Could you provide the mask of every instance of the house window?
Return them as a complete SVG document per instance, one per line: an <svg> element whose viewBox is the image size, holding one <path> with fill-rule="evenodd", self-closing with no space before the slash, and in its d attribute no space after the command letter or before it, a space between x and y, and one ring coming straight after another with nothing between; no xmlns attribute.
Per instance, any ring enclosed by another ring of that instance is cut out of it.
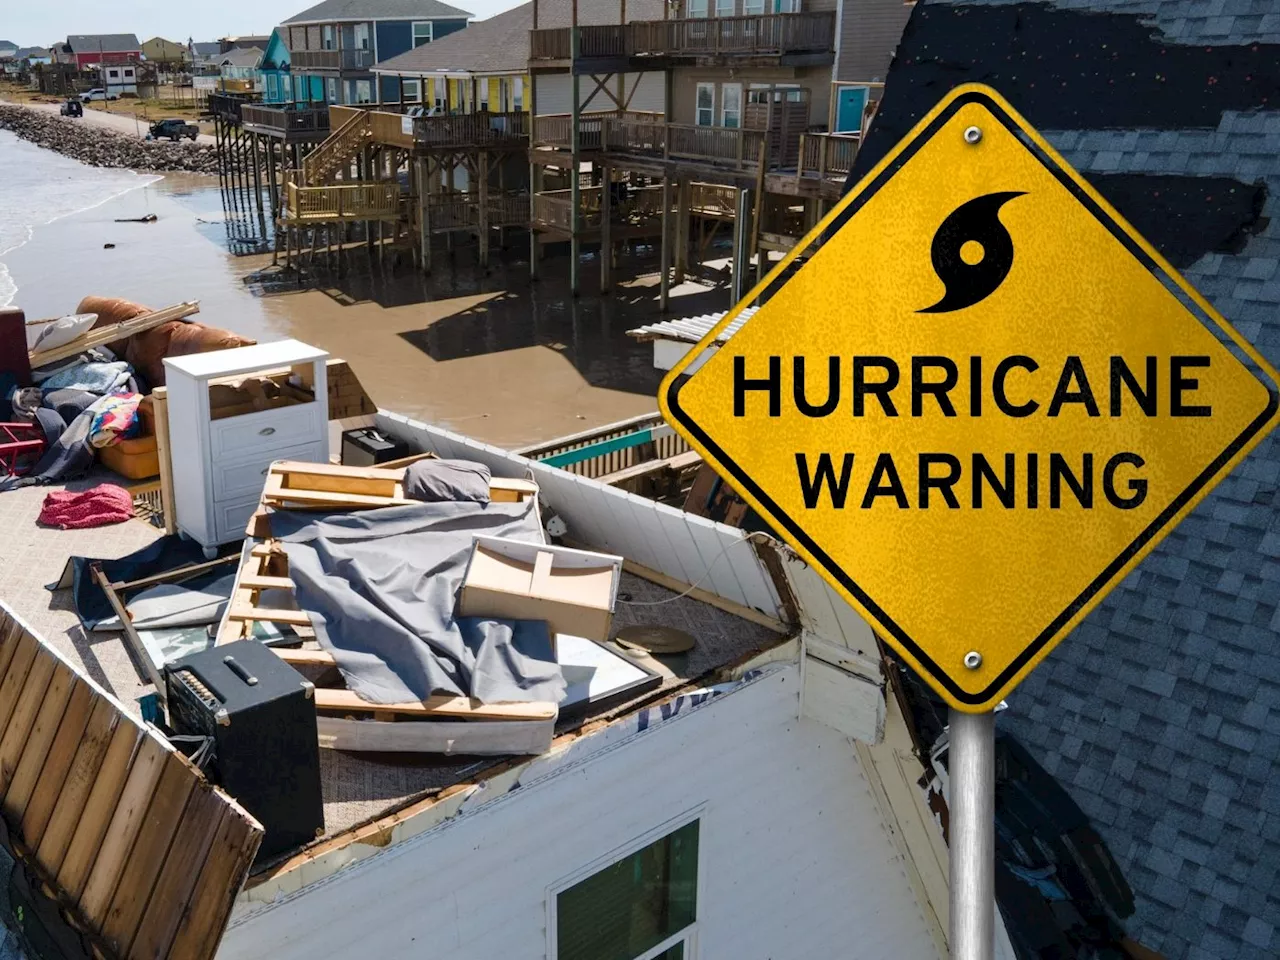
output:
<svg viewBox="0 0 1280 960"><path fill-rule="evenodd" d="M324 25L322 28L322 49L327 50L331 50L335 48L334 33L334 27L331 25Z"/></svg>
<svg viewBox="0 0 1280 960"><path fill-rule="evenodd" d="M119 79L119 70L115 69L108 69L108 75L109 79Z"/></svg>
<svg viewBox="0 0 1280 960"><path fill-rule="evenodd" d="M447 111L447 80L443 78L436 78L432 80L434 99L434 108L441 112Z"/></svg>
<svg viewBox="0 0 1280 960"><path fill-rule="evenodd" d="M266 75L266 89L267 95L270 100L275 101L279 99L278 79L276 75L270 73Z"/></svg>
<svg viewBox="0 0 1280 960"><path fill-rule="evenodd" d="M413 47L415 48L433 41L433 24L430 20L423 22L415 22L412 24L413 38Z"/></svg>
<svg viewBox="0 0 1280 960"><path fill-rule="evenodd" d="M338 103L338 94L336 78L331 77L326 79L326 87L327 99L329 103Z"/></svg>
<svg viewBox="0 0 1280 960"><path fill-rule="evenodd" d="M716 0L716 17L732 17L735 12L735 0Z"/></svg>
<svg viewBox="0 0 1280 960"><path fill-rule="evenodd" d="M354 44L356 49L362 50L366 50L370 49L370 35L368 23L357 23L354 28Z"/></svg>
<svg viewBox="0 0 1280 960"><path fill-rule="evenodd" d="M727 128L737 128L741 126L742 103L742 85L738 83L726 83L721 85L721 125Z"/></svg>
<svg viewBox="0 0 1280 960"><path fill-rule="evenodd" d="M404 79L401 81L402 87L402 99L406 102L419 102L421 99L421 93L420 80L416 79Z"/></svg>
<svg viewBox="0 0 1280 960"><path fill-rule="evenodd" d="M772 0L772 5L774 12L783 13L795 13L800 12L800 0Z"/></svg>
<svg viewBox="0 0 1280 960"><path fill-rule="evenodd" d="M688 0L687 5L687 17L692 18L706 18L708 15L708 0Z"/></svg>
<svg viewBox="0 0 1280 960"><path fill-rule="evenodd" d="M488 78L481 78L477 81L479 101L478 107L479 111L486 112L490 110L490 83Z"/></svg>
<svg viewBox="0 0 1280 960"><path fill-rule="evenodd" d="M714 126L714 91L715 87L713 83L698 83L696 91L696 112L695 123L700 126Z"/></svg>
<svg viewBox="0 0 1280 960"><path fill-rule="evenodd" d="M554 960L693 960L697 913L699 821L695 820L555 892L552 902L555 936Z"/></svg>
<svg viewBox="0 0 1280 960"><path fill-rule="evenodd" d="M356 80L354 88L354 99L356 103L370 103L372 99L372 85L370 80Z"/></svg>
<svg viewBox="0 0 1280 960"><path fill-rule="evenodd" d="M744 15L763 15L765 8L765 0L743 0L743 4L742 11Z"/></svg>
<svg viewBox="0 0 1280 960"><path fill-rule="evenodd" d="M513 109L516 111L523 111L524 107L523 90L523 82L522 78L514 78L512 82L513 84Z"/></svg>

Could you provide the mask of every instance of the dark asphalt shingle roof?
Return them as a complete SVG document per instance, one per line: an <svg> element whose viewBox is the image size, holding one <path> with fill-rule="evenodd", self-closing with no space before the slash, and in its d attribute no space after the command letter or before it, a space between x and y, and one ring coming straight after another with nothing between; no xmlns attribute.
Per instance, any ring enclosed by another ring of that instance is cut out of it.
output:
<svg viewBox="0 0 1280 960"><path fill-rule="evenodd" d="M321 0L323 1L285 20L284 23L317 23L366 19L415 20L469 18L473 14L437 0Z"/></svg>
<svg viewBox="0 0 1280 960"><path fill-rule="evenodd" d="M486 20L471 23L468 28L448 35L437 41L420 46L376 65L373 71L388 73L429 73L442 70L453 72L471 72L479 75L510 72L523 73L527 71L529 52L529 33L532 23L533 3L529 2Z"/></svg>
<svg viewBox="0 0 1280 960"><path fill-rule="evenodd" d="M260 61L263 55L263 50L256 47L235 48L221 55L217 59L218 64L238 67L243 66L256 66Z"/></svg>
<svg viewBox="0 0 1280 960"><path fill-rule="evenodd" d="M140 50L140 45L135 34L114 34L110 35L68 35L67 43L75 53L89 53L96 52L100 49L104 52L117 52L135 50Z"/></svg>
<svg viewBox="0 0 1280 960"><path fill-rule="evenodd" d="M1239 960L1280 956L1280 433L1268 438L1132 573L1012 695L1000 721L1070 793L1105 839L1136 895L1136 913L1125 922L1130 937L1169 960ZM887 81L884 99L857 165L864 173L953 85L976 80L994 85L1106 196L1120 175L1195 178L1223 177L1264 187L1262 208L1228 248L1206 251L1181 271L1274 366L1280 365L1280 100L1259 98L1243 85L1259 78L1207 66L1229 63L1254 44L1280 44L1280 0L1059 0L1036 3L922 1L913 13ZM1130 44L1092 62L1112 91L1110 103L1079 92L1098 78L1049 70L1045 48L1027 49L1025 39L1037 16L1075 11L1089 16L1095 42L1075 49L1102 46L1109 19L1133 19L1166 65L1204 57L1205 70L1162 74L1176 113L1209 104L1214 123L1116 123L1102 118L1149 109L1125 91L1157 67ZM994 8L1008 13L974 43L965 26ZM1193 231L1210 210L1187 203L1175 229ZM1271 72L1263 86L1275 91L1276 50L1257 54ZM1078 120L1070 126L1037 118L1066 116L1074 109Z"/></svg>

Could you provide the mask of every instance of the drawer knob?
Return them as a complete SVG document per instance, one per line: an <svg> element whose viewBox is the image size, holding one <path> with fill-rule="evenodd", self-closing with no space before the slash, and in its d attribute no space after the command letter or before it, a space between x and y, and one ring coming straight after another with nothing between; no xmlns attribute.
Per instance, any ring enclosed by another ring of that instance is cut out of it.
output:
<svg viewBox="0 0 1280 960"><path fill-rule="evenodd" d="M267 426L269 427L265 427L259 431L259 435L264 436L268 436L273 434L277 431L275 427Z"/></svg>

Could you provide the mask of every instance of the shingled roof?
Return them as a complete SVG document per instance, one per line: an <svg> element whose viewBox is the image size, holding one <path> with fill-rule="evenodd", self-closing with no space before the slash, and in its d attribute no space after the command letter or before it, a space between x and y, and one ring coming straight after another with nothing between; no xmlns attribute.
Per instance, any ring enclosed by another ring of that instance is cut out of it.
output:
<svg viewBox="0 0 1280 960"><path fill-rule="evenodd" d="M529 48L529 32L532 26L533 3L529 2L485 20L472 22L467 29L452 33L434 42L422 45L375 65L374 72L392 74L469 73L481 76L506 73L523 74L528 70Z"/></svg>
<svg viewBox="0 0 1280 960"><path fill-rule="evenodd" d="M473 14L437 0L320 0L322 1L285 20L286 24L320 23L357 20L420 20L454 18L470 18Z"/></svg>
<svg viewBox="0 0 1280 960"><path fill-rule="evenodd" d="M1274 434L1259 446L1012 696L1001 722L1070 793L1109 844L1136 895L1136 912L1125 924L1130 937L1169 960L1221 960L1280 956L1280 459L1280 436ZM851 182L872 167L953 85L976 80L997 88L1276 366L1280 359L1280 0L1057 0L1035 3L922 0L911 17Z"/></svg>

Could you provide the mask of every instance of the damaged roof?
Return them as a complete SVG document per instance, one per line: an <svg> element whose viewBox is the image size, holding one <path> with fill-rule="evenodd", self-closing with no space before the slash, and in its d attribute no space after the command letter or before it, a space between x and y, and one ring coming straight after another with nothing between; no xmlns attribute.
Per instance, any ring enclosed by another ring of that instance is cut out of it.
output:
<svg viewBox="0 0 1280 960"><path fill-rule="evenodd" d="M1169 960L1224 959L1280 955L1280 489L1280 434L1261 444L1015 692L1001 721L1062 784L1104 837L1136 895L1136 912L1125 924L1130 937ZM1280 10L1275 0L1140 0L1059 0L1037 3L924 1L917 6L903 35L880 108L849 180L861 178L952 86L977 80L996 88L1274 364L1280 364Z"/></svg>

